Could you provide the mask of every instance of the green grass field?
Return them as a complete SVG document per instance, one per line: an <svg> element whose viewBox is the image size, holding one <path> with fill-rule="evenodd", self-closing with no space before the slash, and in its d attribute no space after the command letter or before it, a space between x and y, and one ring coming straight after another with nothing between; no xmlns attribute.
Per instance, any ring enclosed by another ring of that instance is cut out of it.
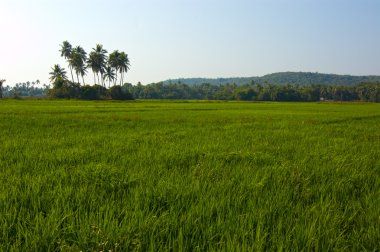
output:
<svg viewBox="0 0 380 252"><path fill-rule="evenodd" d="M297 250L326 251L380 251L380 104L350 103L250 103L228 102L173 102L151 101L117 102L97 101L0 100L0 251L203 251L207 250L230 251Z"/></svg>

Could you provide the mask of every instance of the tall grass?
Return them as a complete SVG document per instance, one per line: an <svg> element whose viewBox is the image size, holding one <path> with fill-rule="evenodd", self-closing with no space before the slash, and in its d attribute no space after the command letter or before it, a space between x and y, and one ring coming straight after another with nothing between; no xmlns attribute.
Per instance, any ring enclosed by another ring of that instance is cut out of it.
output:
<svg viewBox="0 0 380 252"><path fill-rule="evenodd" d="M132 102L32 101L0 101L0 251L7 251L160 251L219 250L223 251L306 250L328 251L333 250L355 251L360 250L377 251L380 246L380 104L348 103L344 104L292 103L183 102L136 101Z"/></svg>

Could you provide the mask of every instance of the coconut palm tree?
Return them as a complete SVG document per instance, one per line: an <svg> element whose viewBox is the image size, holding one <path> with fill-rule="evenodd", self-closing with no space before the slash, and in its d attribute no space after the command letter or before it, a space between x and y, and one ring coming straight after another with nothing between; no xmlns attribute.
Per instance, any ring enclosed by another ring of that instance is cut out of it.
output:
<svg viewBox="0 0 380 252"><path fill-rule="evenodd" d="M109 88L111 84L111 82L115 80L115 73L114 68L113 68L109 65L107 65L105 69L104 78L106 80L108 80L109 84Z"/></svg>
<svg viewBox="0 0 380 252"><path fill-rule="evenodd" d="M67 80L65 79L67 79L66 75L66 71L57 64L56 63L52 69L52 72L48 73L51 75L50 78L51 82L53 82L59 79Z"/></svg>
<svg viewBox="0 0 380 252"><path fill-rule="evenodd" d="M121 80L120 85L124 84L123 83L124 72L125 73L127 73L128 69L129 71L130 64L129 60L128 55L123 52L121 52L119 56L119 71L121 75Z"/></svg>
<svg viewBox="0 0 380 252"><path fill-rule="evenodd" d="M79 75L83 76L82 77L83 83L84 85L84 75L85 75L87 71L86 68L87 54L83 48L79 46L78 46L73 49L69 59L69 61L71 65L75 70L77 77L78 83L80 83L79 80Z"/></svg>
<svg viewBox="0 0 380 252"><path fill-rule="evenodd" d="M72 70L73 67L72 66L70 63L69 59L70 59L72 52L72 45L67 41L63 41L62 45L60 45L61 47L60 51L61 53L61 57L63 57L67 60L69 61L69 68L71 73L72 81L73 83L74 81Z"/></svg>
<svg viewBox="0 0 380 252"><path fill-rule="evenodd" d="M115 71L114 85L116 85L117 79L117 73L119 69L119 56L120 54L118 50L114 50L109 56L108 61L108 65L112 67Z"/></svg>
<svg viewBox="0 0 380 252"><path fill-rule="evenodd" d="M97 56L97 61L98 71L100 72L102 81L102 85L104 86L104 78L103 76L105 71L104 70L106 65L107 59L107 50L103 49L103 45L99 44L97 44L95 48L93 48Z"/></svg>
<svg viewBox="0 0 380 252"><path fill-rule="evenodd" d="M98 83L104 85L104 78L103 76L105 71L104 70L107 60L107 50L103 49L103 47L101 44L97 44L95 48L93 48L91 53L89 54L89 58L87 62L89 67L91 67L91 68L94 73L94 79L95 77L95 72L98 77ZM101 76L102 82L100 82L99 77L99 72Z"/></svg>
<svg viewBox="0 0 380 252"><path fill-rule="evenodd" d="M96 76L98 72L97 60L97 56L95 52L93 51L91 52L90 52L87 62L87 66L93 71L94 77L94 84L96 84ZM98 79L99 81L99 77L98 75Z"/></svg>

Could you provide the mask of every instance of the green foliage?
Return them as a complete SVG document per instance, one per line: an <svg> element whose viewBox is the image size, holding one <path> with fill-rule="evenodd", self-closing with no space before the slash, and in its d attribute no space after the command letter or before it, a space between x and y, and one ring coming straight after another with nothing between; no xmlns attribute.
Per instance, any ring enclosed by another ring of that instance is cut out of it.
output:
<svg viewBox="0 0 380 252"><path fill-rule="evenodd" d="M108 91L111 98L111 99L116 100L133 100L133 96L127 91L129 90L123 90L121 86L112 86Z"/></svg>
<svg viewBox="0 0 380 252"><path fill-rule="evenodd" d="M48 86L44 84L42 86L38 86L41 82L38 80L32 82L28 81L23 83L17 83L13 86L12 87L8 86L4 87L4 97L14 97L17 93L17 96L22 97L42 97L46 96L47 92L48 92L49 86Z"/></svg>
<svg viewBox="0 0 380 252"><path fill-rule="evenodd" d="M232 84L214 85L207 83L200 85L195 85L191 86L181 83L177 83L165 84L160 82L144 86L142 85L130 86L129 90L135 98L140 99L197 99L220 100L234 100L257 101L316 101L323 100L346 101L362 101L379 102L380 88L380 82L374 83L364 83L354 86L344 86L304 85L302 86L289 84L285 85L273 85L269 83L261 84L252 83L243 85Z"/></svg>
<svg viewBox="0 0 380 252"><path fill-rule="evenodd" d="M73 83L69 81L61 79L57 79L53 84L53 88L48 91L48 96L51 98L60 98L73 99L94 100L107 99L120 100L133 100L133 96L129 93L127 89L123 89L122 87L118 86L114 86L108 89L100 85L95 85L91 86L89 85L81 86L77 83Z"/></svg>
<svg viewBox="0 0 380 252"><path fill-rule="evenodd" d="M1 100L0 126L2 130L0 141L0 251L282 251L380 251L380 210L379 144L380 104L370 103L277 103L174 101L165 102L62 101Z"/></svg>
<svg viewBox="0 0 380 252"><path fill-rule="evenodd" d="M94 100L105 99L107 96L107 90L105 87L98 85L89 86L91 85L80 86L80 98L86 100Z"/></svg>
<svg viewBox="0 0 380 252"><path fill-rule="evenodd" d="M71 99L80 98L81 92L81 88L79 84L77 83L73 83L69 81L62 78L57 78L53 83L53 88L48 90L48 97L53 98L66 98Z"/></svg>
<svg viewBox="0 0 380 252"><path fill-rule="evenodd" d="M213 85L224 85L230 83L235 83L238 85L245 85L253 82L258 84L271 83L275 85L285 85L289 84L296 85L310 85L314 84L319 85L334 85L351 86L356 85L363 82L380 82L380 76L356 76L346 75L326 74L306 72L280 72L257 77L249 77L227 78L219 78L215 79L209 78L184 78L164 81L166 82L163 83L168 84L180 82L187 85L199 85L203 83L209 83Z"/></svg>

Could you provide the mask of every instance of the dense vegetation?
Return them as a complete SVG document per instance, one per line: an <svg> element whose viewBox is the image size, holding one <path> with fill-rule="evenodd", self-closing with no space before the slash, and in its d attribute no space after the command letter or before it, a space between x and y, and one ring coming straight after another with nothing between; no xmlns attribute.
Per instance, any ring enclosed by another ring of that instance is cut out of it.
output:
<svg viewBox="0 0 380 252"><path fill-rule="evenodd" d="M257 84L254 82L242 85L231 84L217 85L212 85L208 83L197 85L187 85L180 82L171 84L157 83L145 85L138 84L134 86L129 84L123 86L132 94L134 98L141 99L186 99L219 100L234 100L257 101L316 101L323 100L346 101L361 101L380 102L380 82L376 83L364 83L354 86L334 86L312 85L303 86L295 85L285 85Z"/></svg>
<svg viewBox="0 0 380 252"><path fill-rule="evenodd" d="M52 88L46 85L42 88L34 85L36 82L19 84L11 88L6 86L3 93L5 97L19 97L26 96L43 97L47 95L52 98L64 98L93 100L100 99L149 99L187 99L210 100L232 100L255 101L317 101L321 100L340 101L359 101L380 102L380 83L363 83L353 86L334 86L312 85L307 86L289 85L284 85L258 84L254 83L241 85L232 84L218 85L205 84L188 86L182 83L175 83L169 84L157 83L146 85L139 84L133 85L126 83L122 86L117 85L107 88L100 85L80 85L67 80L57 79L53 84Z"/></svg>
<svg viewBox="0 0 380 252"><path fill-rule="evenodd" d="M49 89L49 85L43 84L41 88L40 84L40 80L35 80L37 81L29 81L21 83L17 83L13 86L12 87L8 85L4 87L3 88L2 93L4 97L11 97L15 98L28 96L27 97L45 97Z"/></svg>
<svg viewBox="0 0 380 252"><path fill-rule="evenodd" d="M176 83L180 82L187 85L199 85L204 83L208 83L214 85L222 85L230 83L234 83L237 85L242 85L253 82L260 84L270 83L274 85L285 85L289 84L296 85L310 85L312 84L336 86L350 86L357 85L364 82L380 82L380 76L358 76L344 75L328 74L305 72L282 72L278 73L274 73L266 75L259 77L247 77L225 78L219 78L215 79L209 78L185 78L169 80L164 81L165 84Z"/></svg>
<svg viewBox="0 0 380 252"><path fill-rule="evenodd" d="M48 89L48 96L52 98L62 98L90 100L110 99L117 100L133 100L133 96L129 92L127 88L117 85L107 88L103 86L95 84L96 85L86 85L82 86L77 83L73 83L67 80L66 81L60 78L54 81L52 89Z"/></svg>
<svg viewBox="0 0 380 252"><path fill-rule="evenodd" d="M0 141L0 251L203 251L207 250L242 251L282 250L289 251L378 251L380 236L380 160L380 103L267 103L217 102L150 102L0 100L0 126L2 130Z"/></svg>

